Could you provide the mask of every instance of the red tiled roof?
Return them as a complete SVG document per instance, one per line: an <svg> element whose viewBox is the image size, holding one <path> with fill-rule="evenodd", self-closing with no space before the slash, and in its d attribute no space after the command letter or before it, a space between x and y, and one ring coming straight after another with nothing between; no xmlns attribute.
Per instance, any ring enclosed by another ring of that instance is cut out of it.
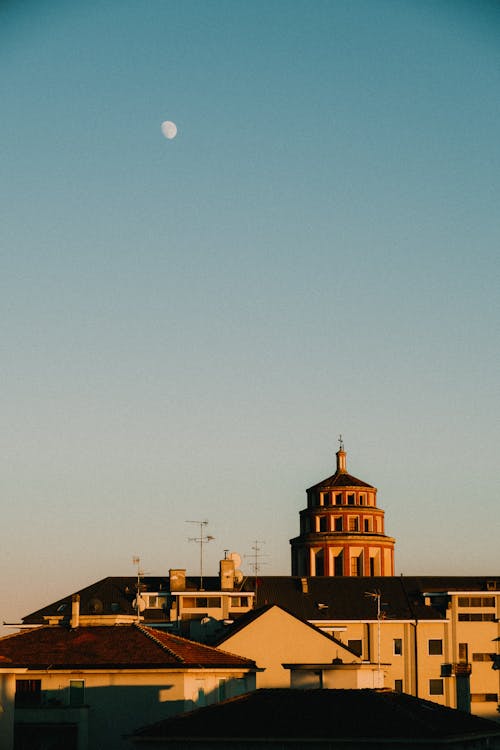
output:
<svg viewBox="0 0 500 750"><path fill-rule="evenodd" d="M0 666L24 666L30 668L53 668L80 667L89 669L102 667L159 668L200 667L214 668L231 667L245 669L256 668L253 661L152 628L134 624L126 625L79 627L73 630L60 626L43 626L0 638Z"/></svg>

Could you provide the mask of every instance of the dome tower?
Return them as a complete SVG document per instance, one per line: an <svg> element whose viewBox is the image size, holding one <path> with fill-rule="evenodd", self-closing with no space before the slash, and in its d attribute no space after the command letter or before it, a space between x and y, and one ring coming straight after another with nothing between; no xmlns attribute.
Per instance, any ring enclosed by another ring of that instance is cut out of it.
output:
<svg viewBox="0 0 500 750"><path fill-rule="evenodd" d="M394 576L394 553L395 539L385 535L383 510L377 507L377 488L349 474L346 467L346 453L340 436L340 447L337 453L337 467L334 475L307 489L307 507L300 512L300 535L291 540L292 576Z"/></svg>

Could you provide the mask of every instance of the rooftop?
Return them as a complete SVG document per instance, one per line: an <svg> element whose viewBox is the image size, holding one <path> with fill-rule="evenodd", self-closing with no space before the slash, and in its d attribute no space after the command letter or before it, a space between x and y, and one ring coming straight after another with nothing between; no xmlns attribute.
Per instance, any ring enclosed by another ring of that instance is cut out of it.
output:
<svg viewBox="0 0 500 750"><path fill-rule="evenodd" d="M27 667L31 669L100 668L164 668L195 667L255 669L255 662L224 651L141 625L128 625L78 627L74 629L58 625L37 627L0 638L0 667Z"/></svg>
<svg viewBox="0 0 500 750"><path fill-rule="evenodd" d="M500 726L496 723L405 694L384 690L348 690L322 689L310 690L288 689L261 689L251 693L171 718L137 731L134 737L157 739L204 738L223 742L232 739L281 739L292 738L296 741L354 738L360 740L374 739L391 741L407 738L423 741L444 741L459 737L500 736ZM249 720L257 715L260 721Z"/></svg>

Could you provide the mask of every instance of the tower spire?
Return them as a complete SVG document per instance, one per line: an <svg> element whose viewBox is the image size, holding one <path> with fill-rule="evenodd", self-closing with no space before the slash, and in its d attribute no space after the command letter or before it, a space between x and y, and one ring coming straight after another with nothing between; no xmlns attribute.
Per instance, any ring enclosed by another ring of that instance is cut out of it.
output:
<svg viewBox="0 0 500 750"><path fill-rule="evenodd" d="M344 444L343 439L341 433L338 438L339 444L339 449L336 454L337 460L337 472L346 472L346 453L344 449Z"/></svg>

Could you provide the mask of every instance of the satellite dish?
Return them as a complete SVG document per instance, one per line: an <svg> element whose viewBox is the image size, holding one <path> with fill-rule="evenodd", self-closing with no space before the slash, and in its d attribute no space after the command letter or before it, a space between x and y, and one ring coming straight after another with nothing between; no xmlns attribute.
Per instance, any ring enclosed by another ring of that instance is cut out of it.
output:
<svg viewBox="0 0 500 750"><path fill-rule="evenodd" d="M142 597L138 596L137 596L132 603L133 607L140 612L144 611L146 607L146 603L144 599Z"/></svg>
<svg viewBox="0 0 500 750"><path fill-rule="evenodd" d="M234 562L235 568L238 568L241 564L241 556L236 552L231 552L229 555L229 559L230 559Z"/></svg>
<svg viewBox="0 0 500 750"><path fill-rule="evenodd" d="M235 571L234 578L235 582L238 583L238 584L242 582L244 577L242 572L240 569L236 569Z"/></svg>

